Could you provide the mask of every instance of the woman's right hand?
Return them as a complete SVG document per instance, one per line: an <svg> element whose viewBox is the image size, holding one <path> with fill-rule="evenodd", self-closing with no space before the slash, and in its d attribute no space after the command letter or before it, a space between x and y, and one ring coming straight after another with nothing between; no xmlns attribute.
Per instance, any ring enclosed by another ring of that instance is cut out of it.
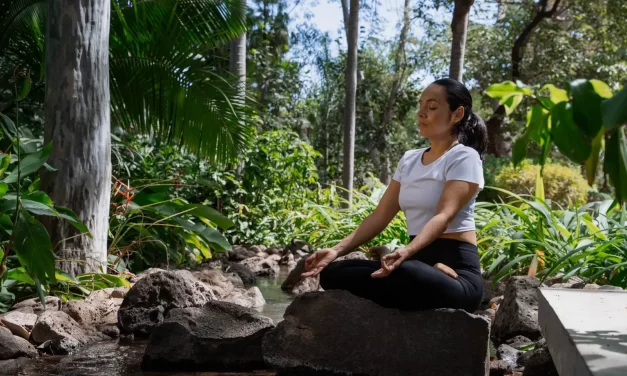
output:
<svg viewBox="0 0 627 376"><path fill-rule="evenodd" d="M312 254L307 258L305 262L305 266L306 272L300 275L304 278L311 277L318 275L321 271L338 257L338 253L336 250L329 248L319 250Z"/></svg>

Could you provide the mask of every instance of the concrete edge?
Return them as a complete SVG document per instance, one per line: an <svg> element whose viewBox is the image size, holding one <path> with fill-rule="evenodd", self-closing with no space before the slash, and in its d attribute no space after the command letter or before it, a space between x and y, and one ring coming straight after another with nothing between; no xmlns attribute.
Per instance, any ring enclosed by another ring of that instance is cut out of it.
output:
<svg viewBox="0 0 627 376"><path fill-rule="evenodd" d="M538 316L539 324L543 335L546 340L548 348L554 363L559 374L565 376L591 376L595 375L592 373L567 330L563 325L552 307L543 293L544 290L551 290L555 291L555 289L541 288L538 291L538 305L539 303Z"/></svg>

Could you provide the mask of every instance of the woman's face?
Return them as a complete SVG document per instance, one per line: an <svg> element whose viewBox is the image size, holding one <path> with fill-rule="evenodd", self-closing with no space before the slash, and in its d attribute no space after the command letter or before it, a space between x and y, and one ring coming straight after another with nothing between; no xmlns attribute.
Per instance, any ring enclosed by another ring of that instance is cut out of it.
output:
<svg viewBox="0 0 627 376"><path fill-rule="evenodd" d="M454 124L461 120L464 114L464 110L462 106L454 112L450 111L450 107L447 101L447 93L445 87L435 84L430 84L422 94L418 104L419 109L417 115L420 135L431 140L438 139L447 139L452 137Z"/></svg>

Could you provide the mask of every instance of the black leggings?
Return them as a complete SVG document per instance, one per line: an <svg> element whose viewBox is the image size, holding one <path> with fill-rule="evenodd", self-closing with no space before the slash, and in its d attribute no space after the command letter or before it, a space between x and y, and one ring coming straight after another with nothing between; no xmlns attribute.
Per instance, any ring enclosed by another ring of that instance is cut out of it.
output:
<svg viewBox="0 0 627 376"><path fill-rule="evenodd" d="M473 313L478 307L483 295L483 283L480 271L479 258L476 245L456 240L439 238L402 263L399 268L384 278L371 278L371 274L382 267L379 261L363 260L348 260L335 262L329 265L322 271L320 281L321 287L325 290L339 289L346 290L356 295L373 301L383 306L409 310L420 310L440 308L463 309ZM442 263L455 270L458 275L456 280L434 267L435 263Z"/></svg>

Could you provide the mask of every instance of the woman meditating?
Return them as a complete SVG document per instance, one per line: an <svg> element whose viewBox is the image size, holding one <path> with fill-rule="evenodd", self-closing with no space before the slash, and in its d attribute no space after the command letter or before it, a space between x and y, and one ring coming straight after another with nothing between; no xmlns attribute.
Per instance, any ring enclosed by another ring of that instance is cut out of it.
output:
<svg viewBox="0 0 627 376"><path fill-rule="evenodd" d="M430 148L407 151L399 162L391 183L374 211L348 236L332 248L318 250L306 259L304 277L319 275L321 287L326 290L343 289L384 306L410 310L445 308L463 309L471 312L477 309L482 298L483 286L477 249L474 216L475 200L484 183L482 165L482 157L487 146L487 131L483 120L472 111L472 97L464 85L452 79L442 79L434 82L423 92L419 101L418 122L420 134L430 141ZM377 260L348 260L331 263L338 257L348 254L383 231L400 209L405 213L411 243Z"/></svg>

